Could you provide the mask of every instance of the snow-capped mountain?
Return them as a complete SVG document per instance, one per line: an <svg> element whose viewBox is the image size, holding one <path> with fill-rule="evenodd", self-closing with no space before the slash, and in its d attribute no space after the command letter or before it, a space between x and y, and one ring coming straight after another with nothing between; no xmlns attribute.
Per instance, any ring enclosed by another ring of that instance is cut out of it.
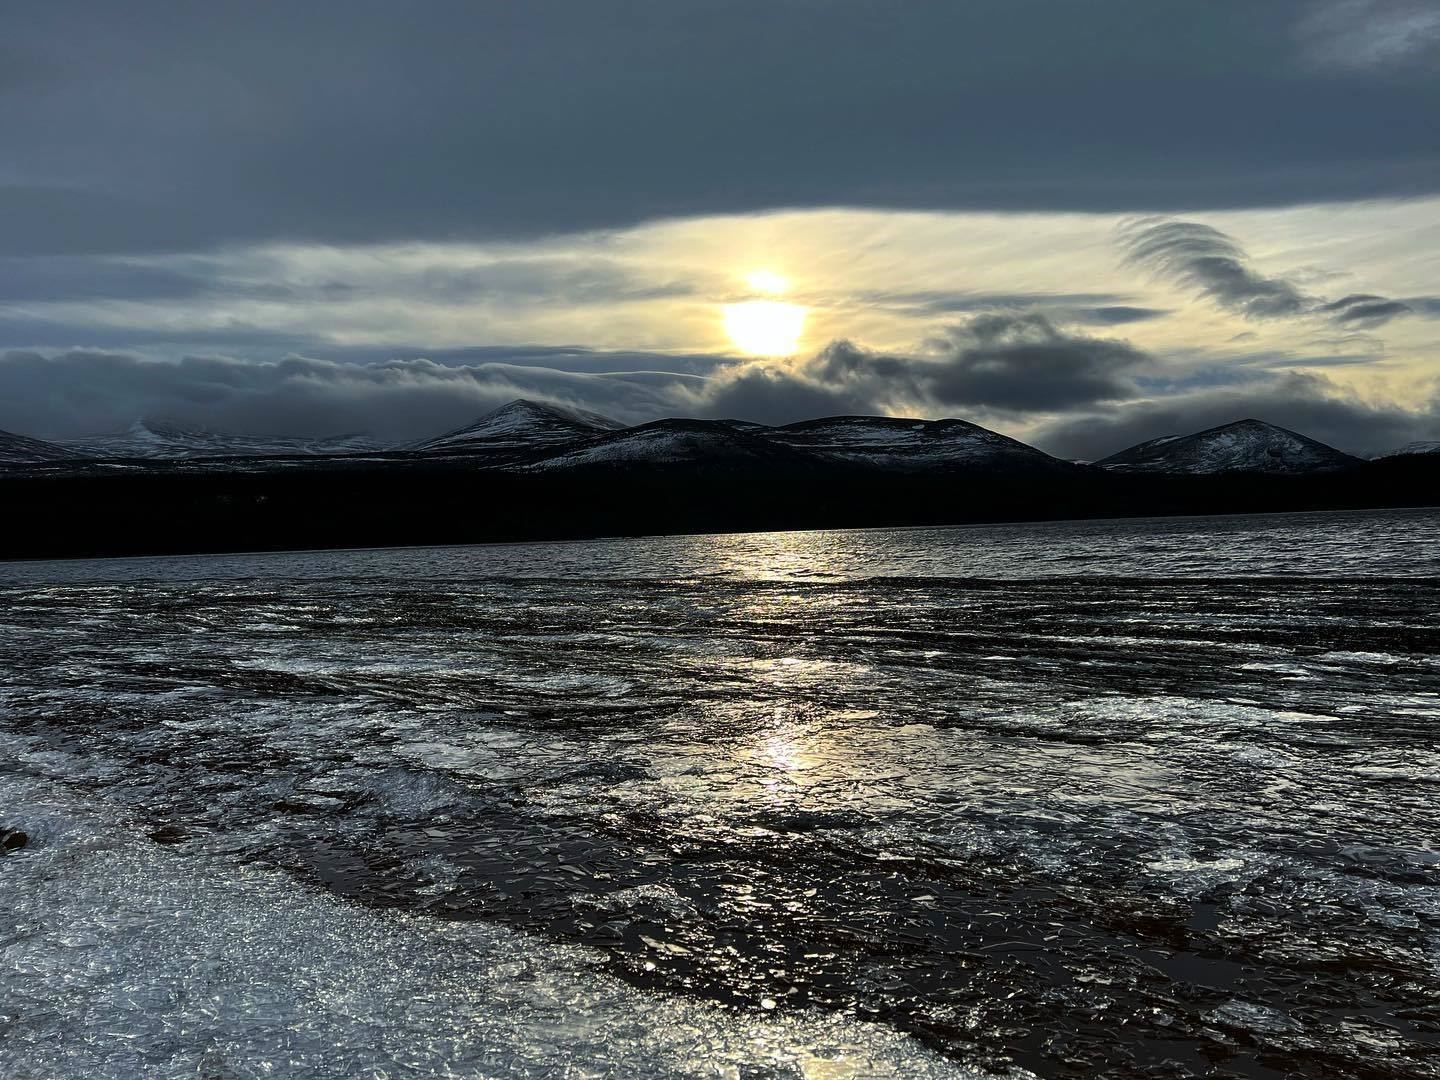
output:
<svg viewBox="0 0 1440 1080"><path fill-rule="evenodd" d="M592 438L535 463L534 468L545 470L605 464L699 464L735 468L746 462L811 468L854 466L912 472L961 469L1000 470L1066 468L1065 464L1025 444L961 420L926 421L883 417L847 416L806 421L778 428L736 420L667 420L625 429L602 438Z"/></svg>
<svg viewBox="0 0 1440 1080"><path fill-rule="evenodd" d="M567 469L672 466L726 470L741 468L796 468L807 469L823 467L823 462L814 456L792 448L772 438L736 428L727 421L672 419L652 422L593 438L533 463L527 469L546 472Z"/></svg>
<svg viewBox="0 0 1440 1080"><path fill-rule="evenodd" d="M1426 455L1435 454L1440 455L1440 441L1416 441L1375 456L1376 460L1381 459L1415 455Z"/></svg>
<svg viewBox="0 0 1440 1080"><path fill-rule="evenodd" d="M0 464L24 464L47 461L63 460L73 457L73 453L64 446L0 430Z"/></svg>
<svg viewBox="0 0 1440 1080"><path fill-rule="evenodd" d="M1097 462L1098 466L1117 471L1201 475L1234 472L1289 474L1340 470L1358 464L1358 459L1298 433L1254 419L1245 419L1189 435L1161 437L1132 446Z"/></svg>
<svg viewBox="0 0 1440 1080"><path fill-rule="evenodd" d="M342 455L376 450L379 444L367 437L359 435L344 435L318 438L253 436L216 433L153 420L138 420L122 433L91 437L66 443L69 455L96 458L129 458L180 459L214 457L269 457Z"/></svg>
<svg viewBox="0 0 1440 1080"><path fill-rule="evenodd" d="M956 419L928 420L865 416L841 416L798 422L774 430L771 438L790 446L833 459L884 468L912 470L967 468L1059 468L1066 464L1028 445L966 421Z"/></svg>
<svg viewBox="0 0 1440 1080"><path fill-rule="evenodd" d="M513 452L552 448L624 428L619 422L592 412L522 399L518 399L482 416L466 426L411 445L410 449L428 452L453 453L482 452Z"/></svg>

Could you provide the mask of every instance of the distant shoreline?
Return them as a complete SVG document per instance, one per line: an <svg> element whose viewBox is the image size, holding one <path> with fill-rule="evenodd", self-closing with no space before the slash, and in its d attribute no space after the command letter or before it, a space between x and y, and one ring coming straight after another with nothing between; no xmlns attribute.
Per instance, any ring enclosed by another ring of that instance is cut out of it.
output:
<svg viewBox="0 0 1440 1080"><path fill-rule="evenodd" d="M1194 476L1118 473L1080 465L1053 472L963 470L911 474L871 469L787 470L773 467L708 470L689 467L613 468L548 474L486 470L455 461L393 464L197 472L151 468L110 475L10 472L0 477L0 498L10 526L0 535L0 560L512 543L658 535L945 526L1122 518L1413 508L1440 505L1440 455L1414 455L1367 462L1336 472L1283 476L1243 473Z"/></svg>
<svg viewBox="0 0 1440 1080"><path fill-rule="evenodd" d="M262 556L352 554L524 547L549 545L561 546L648 540L716 538L741 535L761 535L767 530L743 530L729 532L620 534L528 540L471 541L450 543L220 550L119 555L67 555L0 559L0 567L25 565L40 562L77 562L110 560L141 561L194 557L239 558ZM959 529L986 529L1025 526L1040 528L1078 524L1169 522L1209 522L1219 518L1286 518L1354 514L1423 512L1440 511L1440 502L1407 506L1302 510L1259 510L1231 513L1148 515L1078 518L1058 518L972 522L947 525L941 524L800 528L769 531L780 533L845 533L945 531Z"/></svg>

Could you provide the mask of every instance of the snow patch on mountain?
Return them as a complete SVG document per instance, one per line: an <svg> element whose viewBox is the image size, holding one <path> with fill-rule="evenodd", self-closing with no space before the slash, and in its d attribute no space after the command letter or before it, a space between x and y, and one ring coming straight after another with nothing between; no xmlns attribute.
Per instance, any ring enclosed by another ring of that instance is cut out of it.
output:
<svg viewBox="0 0 1440 1080"><path fill-rule="evenodd" d="M0 464L24 464L47 461L63 460L73 457L73 453L64 446L0 430Z"/></svg>
<svg viewBox="0 0 1440 1080"><path fill-rule="evenodd" d="M1376 460L1380 459L1414 455L1440 454L1440 441L1414 441L1398 448L1376 455Z"/></svg>
<svg viewBox="0 0 1440 1080"><path fill-rule="evenodd" d="M724 421L688 420L661 420L603 436L535 463L529 468L545 471L576 468L679 464L720 467L763 464L813 466L820 464L813 457L759 435L736 429Z"/></svg>
<svg viewBox="0 0 1440 1080"><path fill-rule="evenodd" d="M1117 471L1204 475L1232 472L1253 472L1275 474L1293 474L1339 470L1357 464L1358 459L1301 434L1254 419L1246 419L1184 436L1167 436L1140 443L1097 462L1098 466Z"/></svg>
<svg viewBox="0 0 1440 1080"><path fill-rule="evenodd" d="M261 457L324 456L368 452L378 449L378 443L366 436L350 434L318 438L241 435L211 432L156 420L143 419L135 422L125 432L91 437L66 443L69 456L100 458L184 459L214 457Z"/></svg>
<svg viewBox="0 0 1440 1080"><path fill-rule="evenodd" d="M1051 467L1063 464L1039 450L991 430L959 419L926 420L863 416L842 416L799 422L777 429L772 437L786 445L839 460L889 468L908 469L991 466L1016 467Z"/></svg>

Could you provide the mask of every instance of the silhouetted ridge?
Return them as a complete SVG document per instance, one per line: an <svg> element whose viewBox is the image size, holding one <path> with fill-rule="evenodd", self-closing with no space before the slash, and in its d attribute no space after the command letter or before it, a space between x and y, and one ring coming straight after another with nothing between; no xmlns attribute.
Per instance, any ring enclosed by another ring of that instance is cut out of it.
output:
<svg viewBox="0 0 1440 1080"><path fill-rule="evenodd" d="M1416 441L1375 456L1376 460L1416 455L1423 455L1440 454L1440 441Z"/></svg>

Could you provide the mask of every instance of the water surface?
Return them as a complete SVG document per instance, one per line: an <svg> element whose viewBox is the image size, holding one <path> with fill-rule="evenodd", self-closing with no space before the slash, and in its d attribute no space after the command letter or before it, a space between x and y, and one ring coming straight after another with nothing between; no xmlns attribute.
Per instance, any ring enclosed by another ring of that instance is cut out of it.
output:
<svg viewBox="0 0 1440 1080"><path fill-rule="evenodd" d="M937 1076L1440 1075L1440 897L1434 824L1440 805L1440 512L1402 512L646 539L563 544L8 564L0 565L0 808L34 843L0 862L0 1073L9 1076Z"/></svg>

